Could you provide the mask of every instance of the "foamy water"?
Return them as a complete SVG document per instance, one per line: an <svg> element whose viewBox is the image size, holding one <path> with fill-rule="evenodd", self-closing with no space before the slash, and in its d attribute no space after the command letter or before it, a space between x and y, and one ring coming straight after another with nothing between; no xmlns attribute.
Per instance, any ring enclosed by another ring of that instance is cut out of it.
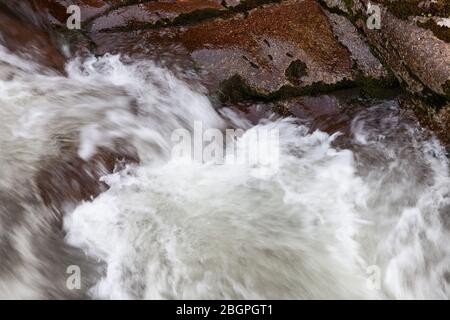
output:
<svg viewBox="0 0 450 320"><path fill-rule="evenodd" d="M230 109L216 109L202 92L150 61L126 61L118 56L72 60L66 67L67 76L43 72L2 48L0 52L0 118L5 122L0 128L0 218L0 231L8 241L7 257L0 262L0 297L40 297L65 285L64 274L48 275L56 263L63 269L82 260L80 251L99 264L95 273L79 264L89 277L87 295L99 299L224 299L399 298L449 298L449 237L450 191L448 161L440 144L431 138L424 139L422 130L413 122L404 120L394 101L380 102L358 113L352 121L349 148L338 148L334 142L340 137L319 131L312 132L293 118L268 117L255 126ZM37 195L29 205L30 195L36 193L33 178L48 156L59 157L57 140L77 145L80 158L87 160L101 147L114 148L115 139L122 139L136 150L140 161L103 177L110 189L96 198L65 209L63 222L65 255L61 258L40 254L34 236L47 237L52 214ZM241 128L245 135L231 143L236 149L245 146L253 131L262 129L279 131L279 162L276 170L266 170L253 164L237 163L226 157L222 164L172 157L173 142L171 137L174 130L182 128L192 131L197 120L206 128ZM12 228L5 221L13 216L7 201L22 205L20 222ZM0 240L0 248L7 246L5 240ZM66 290L61 288L61 297L67 296Z"/></svg>

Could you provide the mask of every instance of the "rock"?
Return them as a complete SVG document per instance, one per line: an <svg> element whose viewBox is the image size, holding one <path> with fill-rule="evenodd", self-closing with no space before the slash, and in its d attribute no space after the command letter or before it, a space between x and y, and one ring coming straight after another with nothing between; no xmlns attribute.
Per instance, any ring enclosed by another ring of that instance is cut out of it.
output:
<svg viewBox="0 0 450 320"><path fill-rule="evenodd" d="M411 97L405 97L400 100L401 105L404 109L408 109L413 111L421 125L433 131L436 136L447 149L450 150L450 103L447 103L447 105L442 106L438 109L435 105L430 104L422 99Z"/></svg>
<svg viewBox="0 0 450 320"><path fill-rule="evenodd" d="M333 24L327 15L315 1L309 0L299 1L291 0L276 4L269 5L252 10L246 16L238 15L230 19L217 19L189 27L182 31L178 37L180 41L198 64L213 74L217 85L228 79L240 79L255 95L273 95L280 91L293 90L299 93L320 87L325 88L356 81L360 76L367 76L382 80L387 74L381 64L371 53L369 48L359 36L357 30L347 23L347 30L340 29Z"/></svg>
<svg viewBox="0 0 450 320"><path fill-rule="evenodd" d="M372 53L364 38L358 32L355 26L345 17L337 14L329 13L327 14L332 24L333 30L339 41L349 50L354 61L356 62L358 69L362 71L365 76L377 79L382 79L388 76L385 69L381 63Z"/></svg>
<svg viewBox="0 0 450 320"><path fill-rule="evenodd" d="M345 1L341 0L323 0L323 1L328 7L333 9L337 9L345 13L349 13L349 10ZM348 1L347 2L348 4Z"/></svg>
<svg viewBox="0 0 450 320"><path fill-rule="evenodd" d="M0 11L0 45L4 46L9 50L14 53L22 56L41 65L59 72L63 72L64 69L65 59L54 47L51 40L46 33L39 31L32 24L20 21L15 17L4 11Z"/></svg>
<svg viewBox="0 0 450 320"><path fill-rule="evenodd" d="M150 2L123 7L121 7L95 19L92 23L91 31L99 31L119 29L140 29L157 25L162 25L168 23L172 23L176 21L192 19L198 19L201 17L218 15L221 11L226 9L222 5L220 0L187 0L181 1L165 0L161 0L156 2Z"/></svg>
<svg viewBox="0 0 450 320"><path fill-rule="evenodd" d="M127 0L41 0L37 1L29 0L8 0L3 2L8 8L23 16L38 25L45 26L55 26L62 27L66 26L67 19L71 15L66 11L70 5L76 5L80 7L81 15L81 22L85 22L92 18L105 12L113 7L127 3Z"/></svg>
<svg viewBox="0 0 450 320"><path fill-rule="evenodd" d="M384 52L384 56L398 76L402 80L407 84L411 91L418 93L424 93L426 88L437 94L450 98L450 91L446 93L444 85L450 80L450 44L443 41L435 37L431 31L423 29L403 20L398 19L387 11L384 11L382 17L382 28L380 32L365 29L371 42L377 47L380 52Z"/></svg>
<svg viewBox="0 0 450 320"><path fill-rule="evenodd" d="M93 156L88 160L84 160L79 157L74 147L67 150L62 150L58 157L45 160L46 165L36 174L35 181L40 195L45 205L54 209L58 212L62 212L63 206L66 205L76 204L82 201L87 201L98 196L109 188L100 178L105 175L113 173L114 169L122 164L139 163L139 157L133 147L129 145L124 141L117 141L116 146L113 151L105 148L99 148Z"/></svg>
<svg viewBox="0 0 450 320"><path fill-rule="evenodd" d="M397 77L410 92L424 96L439 96L445 99L450 99L450 44L445 40L449 36L445 26L436 23L442 20L436 17L450 15L450 3L446 1L396 1L380 0L371 2L379 5L381 9L381 30L370 30L366 24L368 0L352 0L353 5L347 7L351 9L349 14L357 23L367 36L371 44ZM426 16L437 16L424 23L414 16L422 14ZM341 4L345 2L340 0Z"/></svg>
<svg viewBox="0 0 450 320"><path fill-rule="evenodd" d="M220 91L222 98L238 94L270 97L301 94L333 89L345 86L355 86L363 78L385 80L387 73L353 26L342 17L324 11L315 0L287 0L283 1L257 0L235 1L207 0L164 0L147 2L102 0L94 1L95 6L88 1L46 0L41 3L40 10L52 16L51 23L65 21L63 9L56 9L74 3L82 3L84 15L83 34L89 35L97 46L96 53L141 51L148 52L148 47L174 48L195 62L197 66L207 74L207 87L212 92Z"/></svg>
<svg viewBox="0 0 450 320"><path fill-rule="evenodd" d="M317 83L328 84L335 84L342 81L354 79L350 54L335 38L329 22L325 14L315 2L310 0L303 1L286 1L280 4L270 5L250 11L247 17L243 15L238 15L230 19L217 19L189 27L181 31L178 36L179 40L189 52L194 60L213 74L218 84L237 75L254 91L259 94L266 95L276 92L284 86L306 87ZM302 72L296 73L295 65L303 64Z"/></svg>

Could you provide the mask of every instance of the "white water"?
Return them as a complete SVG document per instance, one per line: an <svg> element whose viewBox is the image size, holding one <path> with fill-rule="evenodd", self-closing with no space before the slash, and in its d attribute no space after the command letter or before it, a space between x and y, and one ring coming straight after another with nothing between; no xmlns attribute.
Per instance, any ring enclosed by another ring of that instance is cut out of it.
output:
<svg viewBox="0 0 450 320"><path fill-rule="evenodd" d="M277 128L280 133L280 162L278 171L267 172L255 166L237 165L231 161L221 165L171 159L171 132L180 127L191 130L195 121L202 121L204 127L224 129L231 123L247 131L257 129L230 110L216 111L205 96L148 60L126 64L117 56L72 61L67 67L68 77L43 73L2 49L0 53L0 118L5 122L0 128L1 191L17 188L17 193L29 192L20 184L30 180L40 167L42 157L58 154L55 137L61 136L78 146L78 155L87 160L99 146L113 147L114 139L123 138L137 149L141 162L102 178L111 188L98 197L75 208L68 207L64 221L65 241L102 262L101 273L89 291L91 298L142 299L193 299L214 298L273 299L296 298L449 298L450 249L449 244L449 172L447 158L435 140L415 139L422 134L413 124L405 123L397 116L392 101L364 110L352 122L352 150L337 150L331 145L337 137L318 131L311 133L293 119L262 121L257 128ZM7 281L0 273L0 297L8 291L18 297L39 295L19 280ZM367 282L374 278L366 272L374 267L380 269L380 290L374 289ZM137 105L139 112L132 112L131 105ZM236 144L245 144L246 134ZM27 274L34 282L39 277Z"/></svg>

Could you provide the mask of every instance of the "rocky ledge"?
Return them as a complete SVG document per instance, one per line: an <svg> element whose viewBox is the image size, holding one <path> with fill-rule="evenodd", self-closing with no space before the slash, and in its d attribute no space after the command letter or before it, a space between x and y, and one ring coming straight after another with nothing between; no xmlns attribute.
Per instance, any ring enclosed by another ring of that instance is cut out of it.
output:
<svg viewBox="0 0 450 320"><path fill-rule="evenodd" d="M369 0L354 0L340 1L324 1L329 8L340 11L354 21L367 36L371 44L400 81L404 84L407 89L416 94L429 96L436 95L446 99L450 99L450 27L449 23L450 5L449 1L400 0L382 0L370 1L381 9L380 23L381 29L369 29L365 22L372 13L367 11Z"/></svg>
<svg viewBox="0 0 450 320"><path fill-rule="evenodd" d="M76 1L46 0L37 5L32 1L20 1L20 6L8 1L9 5L27 15L33 12L33 20L61 29L69 16L63 9L75 3L81 7L82 27L81 33L88 37L94 51L98 54L109 52L131 53L153 47L157 44L161 48L175 48L192 62L194 67L203 71L208 79L206 85L212 94L218 93L223 99L236 99L246 97L275 98L334 90L338 88L365 85L374 81L381 85L389 82L389 73L372 53L364 38L348 19L326 10L315 0L295 0L279 1L257 0L238 1L202 0L156 1L80 0Z"/></svg>
<svg viewBox="0 0 450 320"><path fill-rule="evenodd" d="M219 95L222 99L239 100L250 98L277 100L283 98L331 91L346 87L364 87L367 91L376 88L383 90L398 83L412 93L420 114L427 109L425 124L439 120L439 132L447 138L448 127L443 123L450 98L450 62L449 25L450 3L445 0L376 0L371 2L381 9L381 29L369 29L366 22L372 13L367 11L369 0L363 0L147 0L0 0L12 10L38 25L57 29L67 34L77 34L81 47L88 48L96 54L115 52L131 55L136 54L152 57L156 54L178 56L165 64L172 68L181 63L203 73L204 84L212 95ZM78 5L81 11L81 30L68 32L66 24L69 15L66 8L71 5Z"/></svg>
<svg viewBox="0 0 450 320"><path fill-rule="evenodd" d="M407 107L414 110L422 124L433 129L444 143L450 145L450 90L450 2L446 0L378 0L370 2L379 6L381 10L381 28L372 30L367 27L366 20L371 13L367 13L368 0L325 0L321 3L333 11L345 16L355 24L365 35L376 53L390 69L406 89L413 93L413 97L407 99L402 103Z"/></svg>

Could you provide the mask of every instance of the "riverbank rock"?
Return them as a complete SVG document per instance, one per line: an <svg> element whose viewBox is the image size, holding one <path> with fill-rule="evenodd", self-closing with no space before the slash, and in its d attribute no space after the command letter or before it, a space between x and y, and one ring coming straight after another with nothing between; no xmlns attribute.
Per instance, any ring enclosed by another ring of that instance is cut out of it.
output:
<svg viewBox="0 0 450 320"><path fill-rule="evenodd" d="M174 1L162 0L164 1L149 2L120 7L105 14L95 19L89 27L90 31L105 31L112 30L127 31L154 27L177 23L178 24L186 23L193 20L197 20L220 15L225 9L220 0L196 0Z"/></svg>
<svg viewBox="0 0 450 320"><path fill-rule="evenodd" d="M412 97L403 97L400 101L402 107L413 111L421 125L433 131L436 136L447 149L450 153L450 103L438 108L424 100Z"/></svg>
<svg viewBox="0 0 450 320"><path fill-rule="evenodd" d="M381 29L368 29L365 19L369 17L367 11L369 0L354 0L352 1L335 1L331 3L327 2L334 10L345 4L348 14L364 32L373 46L391 69L397 78L412 92L424 96L434 95L446 99L450 99L450 46L449 42L450 36L450 23L448 19L450 12L450 2L445 0L427 1L412 0L408 1L398 1L378 0L370 2L381 7Z"/></svg>
<svg viewBox="0 0 450 320"><path fill-rule="evenodd" d="M226 98L240 99L244 96L269 97L275 98L285 95L298 95L319 91L327 91L344 86L351 86L366 78L381 80L387 78L387 73L381 64L372 54L368 46L349 22L343 27L339 26L336 15L325 12L314 0L290 0L256 7L248 11L243 9L250 6L249 2L229 4L230 9L223 10L213 4L207 9L222 13L217 17L204 19L205 15L198 20L186 18L187 24L175 23L165 28L146 27L142 25L140 19L131 30L129 21L121 25L113 18L108 26L108 14L92 22L92 26L97 25L97 20L101 19L103 31L123 29L127 31L127 41L139 42L142 47L146 46L146 38L153 43L177 46L188 55L203 70L209 75L208 88L213 92L219 91ZM112 36L99 35L98 26L91 31L100 53L114 50L106 39ZM123 37L123 33L116 33L116 39ZM135 31L149 28L144 33ZM106 45L108 50L102 49ZM132 6L135 11L137 6Z"/></svg>
<svg viewBox="0 0 450 320"><path fill-rule="evenodd" d="M343 17L327 12L315 0L289 0L281 1L259 0L234 1L204 0L166 0L146 2L136 1L94 1L95 5L89 5L90 1L64 1L46 0L41 3L40 10L55 17L48 21L64 21L64 15L54 14L56 8L82 2L83 34L89 36L94 44L96 55L108 52L133 53L144 53L153 48L157 51L176 51L193 62L196 68L206 74L206 85L211 93L218 93L224 99L238 99L249 96L276 99L281 97L307 94L366 84L366 80L385 81L388 74L354 26Z"/></svg>

